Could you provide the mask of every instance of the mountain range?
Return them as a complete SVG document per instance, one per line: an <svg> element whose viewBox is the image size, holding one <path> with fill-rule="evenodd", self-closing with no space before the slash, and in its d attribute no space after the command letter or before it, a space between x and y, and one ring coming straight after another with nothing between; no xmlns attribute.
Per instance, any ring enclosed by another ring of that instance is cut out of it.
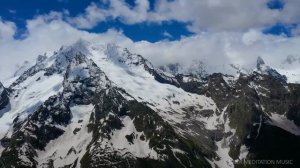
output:
<svg viewBox="0 0 300 168"><path fill-rule="evenodd" d="M132 167L141 168L188 168L217 167L221 168L234 167L300 167L300 84L288 82L287 78L265 63L260 56L257 60L257 66L249 73L238 72L235 76L221 73L206 74L202 69L204 65L200 62L195 64L197 71L190 70L189 73L179 73L180 65L168 65L159 68L152 65L149 61L139 54L131 53L129 49L112 44L104 45L80 40L73 45L62 47L50 56L42 55L38 56L35 64L30 67L28 63L15 73L15 77L8 82L0 84L0 167L8 168L93 168L104 167L128 168ZM277 160L277 164L250 164L250 160Z"/></svg>

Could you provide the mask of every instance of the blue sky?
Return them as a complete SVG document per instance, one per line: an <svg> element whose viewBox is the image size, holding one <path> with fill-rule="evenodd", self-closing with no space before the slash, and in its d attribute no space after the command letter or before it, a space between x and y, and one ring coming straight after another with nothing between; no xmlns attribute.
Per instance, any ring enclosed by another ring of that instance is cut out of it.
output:
<svg viewBox="0 0 300 168"><path fill-rule="evenodd" d="M90 0L26 0L26 2L19 0L1 0L0 15L3 20L8 20L14 22L18 28L14 38L21 38L21 35L26 32L26 21L35 17L46 14L52 11L62 12L64 11L68 11L68 17L74 17L85 12L86 8L93 3L101 9L106 9L108 5L105 1L101 0L94 1ZM135 41L146 40L146 41L155 42L163 40L177 40L185 36L191 36L198 32L192 31L187 28L191 23L188 21L177 19L164 20L157 22L149 22L146 20L131 24L124 23L119 17L111 19L107 19L98 23L90 28L82 28L86 31L100 33L104 32L111 28L121 31L129 38ZM268 34L292 36L292 30L297 27L297 23L292 23L286 24L278 22L274 22L273 24L268 24L261 26L262 32ZM279 0L270 0L265 3L266 8L273 10L277 10L281 11L284 7L284 3ZM148 11L153 11L158 0L149 0L149 6ZM125 0L124 2L129 8L133 8L136 5L134 0ZM201 31L205 32L210 30L204 27ZM198 16L190 16L194 18Z"/></svg>
<svg viewBox="0 0 300 168"><path fill-rule="evenodd" d="M101 1L85 0L27 0L25 4L23 1L17 0L2 0L0 8L0 16L5 20L9 20L15 22L18 28L18 31L15 38L20 38L20 34L24 33L26 24L26 20L31 19L39 15L46 14L52 11L59 11L68 10L70 16L75 16L80 13L84 12L85 8L89 6L92 2L97 4L100 7L105 7ZM102 22L90 29L87 29L87 31L92 32L101 33L106 31L111 28L123 31L124 34L130 38L135 41L146 40L152 42L159 41L163 39L174 40L178 39L182 36L189 36L194 33L189 31L186 28L187 23L180 22L174 21L168 21L161 23L141 23L130 25L125 24L116 19L104 22ZM126 3L130 6L135 6L134 0L126 0ZM154 8L154 0L150 0L150 10Z"/></svg>

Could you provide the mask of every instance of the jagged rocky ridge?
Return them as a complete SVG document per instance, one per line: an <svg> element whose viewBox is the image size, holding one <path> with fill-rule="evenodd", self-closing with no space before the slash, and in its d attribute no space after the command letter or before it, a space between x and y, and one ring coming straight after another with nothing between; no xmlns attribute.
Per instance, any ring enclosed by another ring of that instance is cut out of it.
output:
<svg viewBox="0 0 300 168"><path fill-rule="evenodd" d="M0 165L7 167L185 167L247 167L239 162L244 159L293 159L295 167L299 156L300 114L300 86L296 84L290 84L286 82L286 78L265 64L261 58L258 59L257 68L250 74L241 74L237 77L221 74L214 74L203 76L178 74L170 75L156 68L143 57L111 44L106 46L80 41L71 46L62 48L51 57L39 56L35 65L26 71L5 91L6 99L6 105L11 103L11 108L0 111L4 114L0 119L0 123L4 131L1 132Z"/></svg>
<svg viewBox="0 0 300 168"><path fill-rule="evenodd" d="M7 90L0 81L0 110L4 109L9 103L8 91ZM0 112L0 116L2 115Z"/></svg>

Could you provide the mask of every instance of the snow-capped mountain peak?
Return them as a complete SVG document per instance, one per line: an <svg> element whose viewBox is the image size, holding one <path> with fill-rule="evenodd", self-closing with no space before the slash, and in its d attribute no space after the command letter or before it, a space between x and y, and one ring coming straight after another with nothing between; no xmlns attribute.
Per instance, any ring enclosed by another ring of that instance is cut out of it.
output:
<svg viewBox="0 0 300 168"><path fill-rule="evenodd" d="M0 143L1 161L8 167L71 167L75 168L84 167L138 167L203 167L234 167L236 163L248 157L258 159L261 155L272 158L276 152L274 146L282 143L271 138L283 136L288 143L280 149L283 154L294 158L298 157L298 151L288 152L297 148L289 143L298 139L300 132L299 102L297 96L300 90L299 85L287 83L286 79L276 71L268 66L260 57L257 61L257 68L252 72L236 77L220 73L200 75L173 73L167 73L157 68L141 55L132 53L127 49L113 44L101 45L81 40L70 46L65 46L50 56L39 56L35 65L29 68L7 89L0 84ZM274 142L269 149L270 153L261 153L260 147L266 148L270 139ZM196 67L201 64L195 63Z"/></svg>
<svg viewBox="0 0 300 168"><path fill-rule="evenodd" d="M287 77L284 75L282 75L279 73L274 69L267 65L266 64L264 60L260 57L258 57L257 60L257 66L256 70L253 71L256 72L260 72L258 73L269 75L275 78L276 79L286 82L287 81Z"/></svg>
<svg viewBox="0 0 300 168"><path fill-rule="evenodd" d="M257 59L257 64L256 65L257 69L261 70L265 65L265 63L263 59L261 59L263 58L259 56Z"/></svg>

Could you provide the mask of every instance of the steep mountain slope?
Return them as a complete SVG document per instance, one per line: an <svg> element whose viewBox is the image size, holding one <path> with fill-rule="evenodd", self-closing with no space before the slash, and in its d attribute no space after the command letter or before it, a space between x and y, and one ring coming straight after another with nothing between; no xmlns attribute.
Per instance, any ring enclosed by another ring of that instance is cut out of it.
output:
<svg viewBox="0 0 300 168"><path fill-rule="evenodd" d="M1 82L0 83L0 110L4 109L6 106L7 108L7 106L9 102L8 92L6 88L3 86ZM0 115L1 116L2 116L1 112Z"/></svg>
<svg viewBox="0 0 300 168"><path fill-rule="evenodd" d="M17 109L5 113L5 117L16 115L2 140L3 153L2 151L1 159L6 166L41 167L88 167L109 167L113 166L118 167L143 167L147 165L151 167L183 167L188 164L190 167L209 166L200 149L192 142L177 134L171 126L166 122L154 111L143 103L136 100L124 90L116 86L95 63L80 51L74 51L72 47L60 52L52 58L37 61L36 65L28 70L15 82L11 85L12 95L21 96L28 99L35 99L29 101L28 106L23 105L23 111ZM43 88L47 93L38 90L38 86L50 88L55 91L50 92ZM27 96L33 94L44 95L38 98L39 102L33 103L37 99ZM34 91L30 90L32 85L36 84ZM64 144L71 139L75 139L70 143ZM14 101L19 101L18 97Z"/></svg>
<svg viewBox="0 0 300 168"><path fill-rule="evenodd" d="M266 65L262 59L258 57L257 68L250 74L240 74L238 78L231 76L220 74L212 74L196 83L191 76L182 88L188 91L206 95L211 97L216 103L219 108L224 108L224 116L226 116L225 128L222 131L223 137L221 141L217 141L218 149L217 154L224 151L218 151L223 148L230 157L225 156L222 158L227 158L235 163L237 168L245 166L241 160L245 157L245 159L259 160L294 160L293 165L284 165L286 166L297 167L299 164L299 151L295 149L299 148L300 122L299 124L300 105L300 91L299 84L291 84L287 83L286 77L281 75L275 70ZM252 165L252 167L271 167L275 165ZM220 167L226 167L224 161ZM234 164L227 164L231 168ZM207 119L215 117L212 116Z"/></svg>
<svg viewBox="0 0 300 168"><path fill-rule="evenodd" d="M278 69L278 71L282 74L287 76L288 77L288 81L292 83L300 83L300 67L299 69L300 61L300 57L296 55L288 55L284 61L281 64Z"/></svg>
<svg viewBox="0 0 300 168"><path fill-rule="evenodd" d="M29 61L23 61L25 62L21 65L19 65L18 64L17 69L13 76L16 77L17 77L21 75L28 69L32 66Z"/></svg>
<svg viewBox="0 0 300 168"><path fill-rule="evenodd" d="M0 165L7 167L139 167L243 167L250 166L241 164L244 159L293 159L296 167L299 154L297 150L300 132L300 85L287 83L286 78L273 69L266 65L262 59L258 58L256 70L248 74L240 73L238 77L221 74L170 74L156 68L147 60L141 56L113 44L101 45L84 41L79 41L71 46L62 48L50 57L42 56L38 57L35 65L26 71L6 89L0 85L1 96L0 103L5 104L0 111L2 115L0 119L0 137L1 141L0 150ZM260 167L260 165L250 165L254 167Z"/></svg>

